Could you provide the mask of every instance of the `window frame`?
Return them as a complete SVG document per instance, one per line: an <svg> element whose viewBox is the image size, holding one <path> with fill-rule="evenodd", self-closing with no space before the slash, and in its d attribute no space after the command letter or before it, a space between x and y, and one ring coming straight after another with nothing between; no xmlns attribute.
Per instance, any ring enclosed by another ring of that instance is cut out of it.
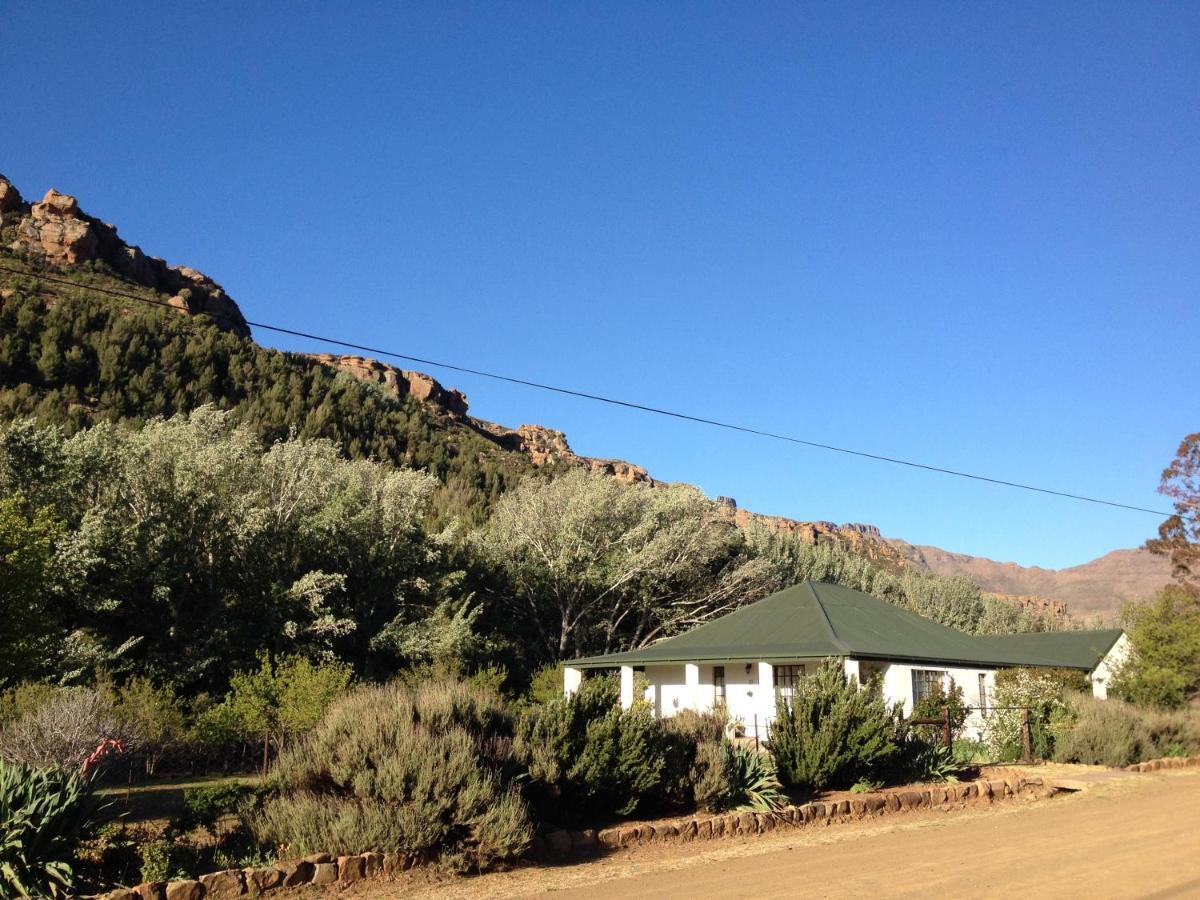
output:
<svg viewBox="0 0 1200 900"><path fill-rule="evenodd" d="M935 683L945 692L947 688L946 681L949 676L948 670L940 669L913 668L911 672L912 690L912 700L914 707L924 699L930 692L931 687ZM937 676L932 678L927 676Z"/></svg>
<svg viewBox="0 0 1200 900"><path fill-rule="evenodd" d="M787 664L772 666L773 685L776 698L782 698L790 704L794 696L795 689L798 684L806 675L806 668L804 664Z"/></svg>

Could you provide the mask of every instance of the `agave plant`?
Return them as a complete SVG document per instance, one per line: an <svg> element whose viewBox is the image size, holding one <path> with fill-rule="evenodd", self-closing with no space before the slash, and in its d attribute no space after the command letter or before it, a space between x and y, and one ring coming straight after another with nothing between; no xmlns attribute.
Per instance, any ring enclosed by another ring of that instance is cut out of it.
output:
<svg viewBox="0 0 1200 900"><path fill-rule="evenodd" d="M77 845L91 824L97 808L93 798L93 781L86 776L57 769L36 769L24 764L0 764L0 898L60 896L72 887L74 879L72 863Z"/></svg>
<svg viewBox="0 0 1200 900"><path fill-rule="evenodd" d="M925 742L917 742L919 746L911 757L909 766L911 778L918 781L934 781L957 782L959 776L965 768L962 762L956 758L952 750L942 745L923 744Z"/></svg>
<svg viewBox="0 0 1200 900"><path fill-rule="evenodd" d="M773 762L769 756L744 745L726 744L724 752L729 804L734 810L773 811L784 806L788 800L782 791Z"/></svg>

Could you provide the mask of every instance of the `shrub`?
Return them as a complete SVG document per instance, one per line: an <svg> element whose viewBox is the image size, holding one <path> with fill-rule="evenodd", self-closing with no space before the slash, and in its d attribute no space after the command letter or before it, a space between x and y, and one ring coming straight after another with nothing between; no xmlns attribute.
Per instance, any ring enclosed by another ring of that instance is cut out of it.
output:
<svg viewBox="0 0 1200 900"><path fill-rule="evenodd" d="M56 769L35 769L27 765L0 762L0 896L48 896L72 887L74 880L73 862L77 846L92 826L97 808L93 798L91 779Z"/></svg>
<svg viewBox="0 0 1200 900"><path fill-rule="evenodd" d="M161 837L154 840L146 841L140 845L139 850L141 861L140 875L143 882L161 882L170 879L172 872L172 855L173 843L168 837Z"/></svg>
<svg viewBox="0 0 1200 900"><path fill-rule="evenodd" d="M964 724L971 712L971 707L965 704L963 687L952 683L948 691L940 684L935 684L932 689L913 706L911 718L942 718L944 706L948 708L952 737L961 735ZM941 739L941 729L937 726L917 726L928 740L935 741Z"/></svg>
<svg viewBox="0 0 1200 900"><path fill-rule="evenodd" d="M1100 700L1086 694L1076 693L1067 697L1068 715L1059 727L1054 757L1057 761L1110 766L1125 766L1136 762L1173 755L1189 755L1200 751L1200 715L1191 711L1166 712L1145 709L1114 699Z"/></svg>
<svg viewBox="0 0 1200 900"><path fill-rule="evenodd" d="M616 815L625 816L650 803L663 800L671 785L664 784L664 774L672 743L662 723L654 718L646 704L635 704L627 711L618 707L619 692L614 678L586 678L576 693L530 709L520 720L514 748L518 760L528 769L531 795L541 815L553 819ZM687 772L691 766L683 766L681 773Z"/></svg>
<svg viewBox="0 0 1200 900"><path fill-rule="evenodd" d="M731 794L726 753L727 741L706 742L697 746L692 767L688 774L696 807L713 812L718 812L729 808Z"/></svg>
<svg viewBox="0 0 1200 900"><path fill-rule="evenodd" d="M535 672L532 678L529 690L529 699L536 704L552 703L564 696L564 675L563 666L559 664L551 664L542 667Z"/></svg>
<svg viewBox="0 0 1200 900"><path fill-rule="evenodd" d="M62 689L52 685L38 682L26 682L0 693L0 728L36 710L56 695Z"/></svg>
<svg viewBox="0 0 1200 900"><path fill-rule="evenodd" d="M284 845L289 853L302 854L320 851L347 854L369 851L398 852L456 869L478 868L519 855L532 837L526 807L511 780L515 773L511 761L512 720L497 694L442 673L380 687L364 687L335 703L308 736L281 754L271 776L280 791L250 821L258 839Z"/></svg>
<svg viewBox="0 0 1200 900"><path fill-rule="evenodd" d="M77 687L59 690L34 709L0 729L0 758L10 763L25 763L33 767L77 770L100 743L107 739L120 739L128 750L137 745L139 736L128 723L123 722L109 696L91 688Z"/></svg>
<svg viewBox="0 0 1200 900"><path fill-rule="evenodd" d="M953 741L953 751L955 758L964 764L971 764L986 761L986 746L983 741L964 738L960 738Z"/></svg>
<svg viewBox="0 0 1200 900"><path fill-rule="evenodd" d="M689 808L702 805L697 790L699 782L707 777L706 771L710 766L708 760L697 762L701 748L722 744L726 715L722 712L701 713L691 710L684 710L661 721L665 742L665 757L662 783L659 790L659 799L669 805ZM700 792L704 793L709 789L705 786Z"/></svg>
<svg viewBox="0 0 1200 900"><path fill-rule="evenodd" d="M860 690L856 682L847 680L840 662L828 660L814 675L803 679L797 686L790 704L780 699L768 743L781 780L788 786L821 789L831 785L850 784L859 778L870 777L887 768L896 758L900 708L889 708L880 694L869 690Z"/></svg>
<svg viewBox="0 0 1200 900"><path fill-rule="evenodd" d="M293 656L273 662L263 653L257 671L235 673L231 680L232 691L226 701L246 739L262 738L264 750L264 764L268 744L272 744L278 749L284 747L290 738L304 734L316 724L332 702L345 693L352 679L351 667L343 662L314 663L305 657Z"/></svg>
<svg viewBox="0 0 1200 900"><path fill-rule="evenodd" d="M1149 741L1148 734L1142 726L1136 711L1119 701L1085 701L1082 696L1071 697L1069 712L1071 717L1060 730L1055 750L1055 759L1059 761L1112 766L1125 766L1141 758Z"/></svg>
<svg viewBox="0 0 1200 900"><path fill-rule="evenodd" d="M1068 670L1025 668L1002 669L997 673L993 707L1014 707L993 709L988 716L985 728L985 739L990 755L997 761L1013 761L1023 756L1023 708L1030 708L1032 747L1034 758L1051 759L1054 751L1054 737L1067 713L1063 697L1065 690L1078 684L1079 672Z"/></svg>
<svg viewBox="0 0 1200 900"><path fill-rule="evenodd" d="M1132 652L1116 674L1109 691L1131 702L1167 708L1179 708L1200 693L1200 605L1195 598L1179 585L1168 585L1149 600L1129 603L1122 609L1122 618L1132 646Z"/></svg>
<svg viewBox="0 0 1200 900"><path fill-rule="evenodd" d="M851 786L850 791L853 793L870 793L880 790L884 784L882 780L860 779Z"/></svg>
<svg viewBox="0 0 1200 900"><path fill-rule="evenodd" d="M185 789L183 794L184 812L175 824L181 831L189 831L197 827L201 827L217 837L219 819L238 814L254 795L254 790L246 785L238 784L221 784L196 788Z"/></svg>

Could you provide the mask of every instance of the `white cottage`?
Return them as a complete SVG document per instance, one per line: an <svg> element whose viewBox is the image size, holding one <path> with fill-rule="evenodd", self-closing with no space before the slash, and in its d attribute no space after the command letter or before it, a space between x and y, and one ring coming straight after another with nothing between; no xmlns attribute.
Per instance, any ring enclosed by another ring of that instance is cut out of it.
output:
<svg viewBox="0 0 1200 900"><path fill-rule="evenodd" d="M1128 640L1120 629L973 637L856 590L824 583L803 582L685 633L633 651L574 660L565 666L564 687L568 695L578 689L584 670L620 668L621 704L626 708L633 704L636 672L645 676L644 696L657 716L670 716L683 709L705 711L724 703L732 720L743 722L748 734L764 736L775 713L777 695L787 697L801 678L830 658L841 659L847 673L862 683L879 674L886 700L902 703L906 714L934 686L959 685L973 711L967 729L981 729L1000 668L1022 666L1071 668L1086 671L1096 697L1106 697L1108 680L1128 651Z"/></svg>

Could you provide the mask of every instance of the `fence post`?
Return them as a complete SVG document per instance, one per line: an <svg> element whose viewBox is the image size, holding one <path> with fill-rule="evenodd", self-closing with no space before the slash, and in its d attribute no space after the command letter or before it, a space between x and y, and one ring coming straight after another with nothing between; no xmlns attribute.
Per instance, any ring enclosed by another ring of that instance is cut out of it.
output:
<svg viewBox="0 0 1200 900"><path fill-rule="evenodd" d="M952 750L952 736L950 714L950 710L948 705L942 705L943 729L943 739L947 750Z"/></svg>
<svg viewBox="0 0 1200 900"><path fill-rule="evenodd" d="M1023 710L1022 737L1023 761L1030 764L1033 760L1030 710L1027 708Z"/></svg>
<svg viewBox="0 0 1200 900"><path fill-rule="evenodd" d="M754 715L754 726L755 744L755 748L756 752L759 751L759 736L758 721L757 712Z"/></svg>

